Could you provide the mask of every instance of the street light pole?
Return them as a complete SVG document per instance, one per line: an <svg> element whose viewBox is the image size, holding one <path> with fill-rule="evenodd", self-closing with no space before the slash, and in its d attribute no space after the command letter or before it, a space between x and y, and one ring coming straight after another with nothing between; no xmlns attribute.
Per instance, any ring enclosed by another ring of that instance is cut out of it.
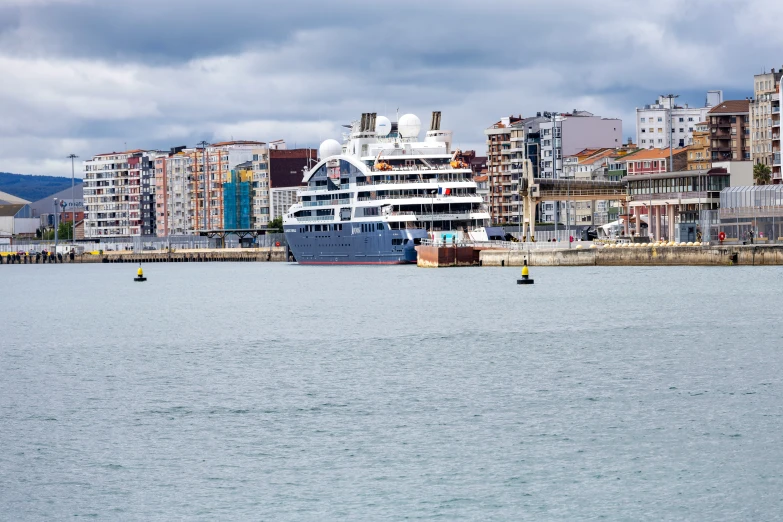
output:
<svg viewBox="0 0 783 522"><path fill-rule="evenodd" d="M556 123L556 114L552 112L552 134L551 132L552 140L552 154L553 174L552 179L556 179L556 143L555 139ZM559 201L554 201L554 231L555 241L558 242L558 227L559 205Z"/></svg>
<svg viewBox="0 0 783 522"><path fill-rule="evenodd" d="M205 229L210 229L212 221L211 210L211 206L209 202L211 198L211 181L210 177L208 152L207 148L209 144L207 141L203 140L197 144L202 146L202 157L204 177L204 186L203 190L204 194L204 203L202 207L204 218Z"/></svg>
<svg viewBox="0 0 783 522"><path fill-rule="evenodd" d="M76 207L75 202L75 189L74 191L75 184L75 180L74 159L78 158L78 156L72 153L67 157L71 159L72 169L72 189L71 193L72 217L71 240L73 241L75 237L75 211Z"/></svg>
<svg viewBox="0 0 783 522"><path fill-rule="evenodd" d="M648 237L651 237L652 225L652 171L650 171L649 186L648 188L649 192L648 221ZM639 235L641 238L640 234Z"/></svg>
<svg viewBox="0 0 783 522"><path fill-rule="evenodd" d="M680 96L673 94L669 94L667 95L661 95L661 98L669 98L669 130L668 134L669 148L669 159L668 172L674 172L673 163L673 126L672 121L674 106L674 100ZM671 238L671 231L672 223L668 223L670 240Z"/></svg>
<svg viewBox="0 0 783 522"><path fill-rule="evenodd" d="M672 118L674 106L674 100L680 96L673 94L669 94L667 95L661 95L662 98L669 98L669 137L668 135L670 157L669 160L669 171L673 173L673 159L672 161L673 154L672 150L673 138L673 131Z"/></svg>
<svg viewBox="0 0 783 522"><path fill-rule="evenodd" d="M59 198L53 198L54 204L54 230L55 252L55 256L57 252L58 238L58 226L57 203L57 199Z"/></svg>

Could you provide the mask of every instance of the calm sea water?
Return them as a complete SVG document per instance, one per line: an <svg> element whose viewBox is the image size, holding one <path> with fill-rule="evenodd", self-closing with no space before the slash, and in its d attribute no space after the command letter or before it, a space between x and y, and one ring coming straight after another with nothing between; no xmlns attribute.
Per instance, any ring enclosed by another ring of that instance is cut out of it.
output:
<svg viewBox="0 0 783 522"><path fill-rule="evenodd" d="M313 267L260 263L147 265L148 283L133 283L134 265L0 266L0 518L51 520L87 515L104 519L355 520L418 518L494 520L603 519L646 520L771 520L783 517L783 350L780 315L783 304L781 268L532 268L535 286L517 287L518 268L420 269L413 267Z"/></svg>

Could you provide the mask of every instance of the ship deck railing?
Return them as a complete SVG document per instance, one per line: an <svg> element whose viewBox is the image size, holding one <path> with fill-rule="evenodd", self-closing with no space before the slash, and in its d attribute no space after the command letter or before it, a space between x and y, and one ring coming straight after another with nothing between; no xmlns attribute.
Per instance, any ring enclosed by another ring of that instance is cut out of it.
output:
<svg viewBox="0 0 783 522"><path fill-rule="evenodd" d="M414 195L384 195L372 197L363 196L356 199L359 201L367 201L391 199L418 199L435 200L443 198L468 197L480 199L482 197L475 193L470 193L466 194L452 194Z"/></svg>
<svg viewBox="0 0 783 522"><path fill-rule="evenodd" d="M454 168L448 163L444 164L434 164L429 166L413 165L415 166L405 165L391 165L391 170L373 170L373 172L392 172L401 171L405 172L416 171L424 172L431 171L459 171L470 170L469 167L459 168Z"/></svg>
<svg viewBox="0 0 783 522"><path fill-rule="evenodd" d="M372 181L356 182L356 186L379 185L394 185L410 183L452 183L473 182L473 180L468 177L462 177L455 179L442 179L435 177L436 178L420 179L409 179L387 180L378 180Z"/></svg>
<svg viewBox="0 0 783 522"><path fill-rule="evenodd" d="M336 219L336 217L332 215L327 215L325 216L303 216L295 217L299 222L316 221L331 221Z"/></svg>
<svg viewBox="0 0 783 522"><path fill-rule="evenodd" d="M349 199L336 199L334 200L308 201L303 201L302 204L303 207L309 207L331 205L339 205L350 204L351 200Z"/></svg>

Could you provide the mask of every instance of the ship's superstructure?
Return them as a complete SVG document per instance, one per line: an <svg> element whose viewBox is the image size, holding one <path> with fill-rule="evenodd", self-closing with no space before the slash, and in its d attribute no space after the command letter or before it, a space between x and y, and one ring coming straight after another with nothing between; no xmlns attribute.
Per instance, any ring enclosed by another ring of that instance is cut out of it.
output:
<svg viewBox="0 0 783 522"><path fill-rule="evenodd" d="M324 140L319 149L319 161L304 177L305 188L299 192L298 202L291 207L284 217L284 228L289 245L298 262L308 264L351 263L375 264L410 263L416 261L415 245L425 238L448 243L466 239L479 240L502 239L502 229L488 227L490 217L476 188L469 165L462 161L458 150L452 150L452 132L440 130L441 112L433 112L430 127L423 141L419 140L421 125L419 118L412 114L405 114L396 123L374 113L365 113L360 120L352 123L342 145L335 140Z"/></svg>

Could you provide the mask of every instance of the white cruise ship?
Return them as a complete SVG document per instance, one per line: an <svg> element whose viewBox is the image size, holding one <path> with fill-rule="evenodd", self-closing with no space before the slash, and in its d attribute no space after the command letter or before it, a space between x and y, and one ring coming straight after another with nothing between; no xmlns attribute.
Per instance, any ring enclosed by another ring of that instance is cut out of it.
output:
<svg viewBox="0 0 783 522"><path fill-rule="evenodd" d="M421 141L421 121L413 114L402 115L397 123L374 113L364 113L360 120L351 124L342 144L332 139L324 141L319 148L319 161L304 177L305 187L299 193L298 200L284 217L284 229L289 246L297 261L303 264L395 264L416 262L416 246L425 238L449 244L465 240L502 240L503 229L489 227L490 217L476 188L469 165L460 160L458 150L452 150L452 132L440 130L441 112L433 112L430 127Z"/></svg>

